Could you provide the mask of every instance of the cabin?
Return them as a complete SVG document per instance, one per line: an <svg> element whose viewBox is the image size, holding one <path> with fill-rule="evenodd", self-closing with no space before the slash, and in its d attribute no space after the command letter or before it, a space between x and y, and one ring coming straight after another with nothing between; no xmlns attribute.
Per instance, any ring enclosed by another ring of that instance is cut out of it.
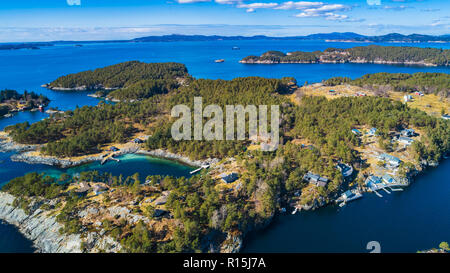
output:
<svg viewBox="0 0 450 273"><path fill-rule="evenodd" d="M406 145L411 145L414 141L414 140L408 137L401 136L398 138L398 142Z"/></svg>
<svg viewBox="0 0 450 273"><path fill-rule="evenodd" d="M415 133L414 129L405 129L401 131L401 135L408 137L414 136L415 134Z"/></svg>
<svg viewBox="0 0 450 273"><path fill-rule="evenodd" d="M414 94L418 96L424 96L424 94L422 92L418 91L417 90Z"/></svg>
<svg viewBox="0 0 450 273"><path fill-rule="evenodd" d="M167 212L168 214L168 211L159 209L155 209L153 213L153 217L160 217L166 214Z"/></svg>
<svg viewBox="0 0 450 273"><path fill-rule="evenodd" d="M372 136L376 136L376 134L377 128L372 128L368 131L367 135Z"/></svg>
<svg viewBox="0 0 450 273"><path fill-rule="evenodd" d="M378 156L379 161L380 160L385 161L391 165L395 167L398 167L400 165L401 161L400 159L394 156L387 154L384 153Z"/></svg>
<svg viewBox="0 0 450 273"><path fill-rule="evenodd" d="M445 120L449 120L450 119L450 115L446 114L444 114L443 116L442 114L442 118Z"/></svg>
<svg viewBox="0 0 450 273"><path fill-rule="evenodd" d="M109 151L115 152L120 150L116 147L114 146L113 146L112 145L109 149Z"/></svg>
<svg viewBox="0 0 450 273"><path fill-rule="evenodd" d="M412 96L410 95L404 95L404 102L410 102L412 100Z"/></svg>
<svg viewBox="0 0 450 273"><path fill-rule="evenodd" d="M361 134L361 132L357 129L352 129L352 131L351 129L352 133L358 136L362 135Z"/></svg>
<svg viewBox="0 0 450 273"><path fill-rule="evenodd" d="M324 187L326 186L329 181L328 178L322 177L316 174L309 172L302 178L306 181L317 186Z"/></svg>
<svg viewBox="0 0 450 273"><path fill-rule="evenodd" d="M233 173L229 174L224 173L220 175L220 177L222 181L223 182L228 183L226 184L232 183L238 179L239 177L237 173Z"/></svg>

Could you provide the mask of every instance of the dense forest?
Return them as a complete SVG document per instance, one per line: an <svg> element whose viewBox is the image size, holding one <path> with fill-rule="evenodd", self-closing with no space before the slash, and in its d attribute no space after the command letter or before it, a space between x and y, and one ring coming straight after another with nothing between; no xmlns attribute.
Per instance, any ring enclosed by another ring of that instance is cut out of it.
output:
<svg viewBox="0 0 450 273"><path fill-rule="evenodd" d="M203 157L207 155L220 157L231 155L239 150L243 150L243 143L222 141L213 144L209 142L176 142L171 138L170 131L171 122L162 116L170 112L171 107L178 104L191 104L194 96L202 96L205 104L217 104L221 105L230 104L255 104L278 105L287 100L278 94L287 92L292 78L285 78L280 80L251 77L235 79L231 81L217 80L199 80L191 82L188 86L182 86L175 92L163 97L158 95L132 103L122 102L114 105L101 103L97 106L86 106L61 114L56 114L52 117L33 124L23 123L4 128L10 133L14 140L21 143L34 144L49 143L42 149L46 154L60 156L73 156L99 152L102 144L130 141L131 134L136 131L138 127L148 127L149 122L158 121L156 128L150 128L152 136L148 141L149 147L156 148L164 147L175 152L182 152L191 155L196 158Z"/></svg>
<svg viewBox="0 0 450 273"><path fill-rule="evenodd" d="M438 94L442 94L443 97L448 97L450 89L450 75L445 73L430 73L420 72L412 74L402 73L391 73L381 72L383 73L368 74L354 80L347 77L335 77L323 81L324 85L332 86L344 84L348 84L355 85L366 88L370 88L383 87L387 86L394 91L409 92L419 91L427 94L431 93Z"/></svg>
<svg viewBox="0 0 450 273"><path fill-rule="evenodd" d="M444 49L429 48L409 47L381 46L375 45L355 47L347 49L329 48L323 51L308 52L296 51L285 54L279 51L269 51L260 56L248 56L240 61L244 63L343 63L347 62L366 63L400 63L402 64L411 63L430 65L448 66L450 63L450 50Z"/></svg>
<svg viewBox="0 0 450 273"><path fill-rule="evenodd" d="M106 88L126 88L143 80L153 80L170 79L183 78L188 76L187 69L183 64L175 63L145 63L137 61L130 61L97 69L68 75L60 77L48 85L51 88L71 88L84 87L88 90L100 90Z"/></svg>

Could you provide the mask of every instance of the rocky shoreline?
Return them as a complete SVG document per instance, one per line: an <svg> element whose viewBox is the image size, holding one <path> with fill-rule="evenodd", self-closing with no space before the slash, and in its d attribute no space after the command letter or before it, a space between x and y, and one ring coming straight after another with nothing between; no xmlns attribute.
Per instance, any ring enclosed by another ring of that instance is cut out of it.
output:
<svg viewBox="0 0 450 273"><path fill-rule="evenodd" d="M370 61L355 59L356 60L336 61L327 61L323 60L315 61L284 61L262 60L242 60L238 62L245 64L339 64L346 63L367 64L377 64L400 65L414 65L430 67L437 67L438 65L430 63L422 62L397 62L381 60Z"/></svg>
<svg viewBox="0 0 450 273"><path fill-rule="evenodd" d="M92 232L84 234L60 234L59 230L63 226L55 220L56 218L40 208L44 202L34 201L29 207L30 213L26 214L24 210L13 206L12 204L16 198L8 193L0 192L0 219L17 227L20 232L28 239L32 241L37 252L46 253L69 253L94 252L120 252L121 246L110 237L105 237L98 233Z"/></svg>
<svg viewBox="0 0 450 273"><path fill-rule="evenodd" d="M17 153L11 156L11 160L15 162L22 162L30 164L41 164L66 168L72 167L84 164L103 160L103 154L99 154L85 157L81 159L64 159L50 156L35 155L31 153L38 150L43 145L29 145L16 143L9 138L4 132L0 137L0 152L13 152ZM114 154L118 156L129 154L139 154L177 161L181 163L195 167L200 167L204 165L211 165L219 162L219 159L211 158L204 160L192 160L185 156L173 153L160 149L148 151L141 149L124 149Z"/></svg>

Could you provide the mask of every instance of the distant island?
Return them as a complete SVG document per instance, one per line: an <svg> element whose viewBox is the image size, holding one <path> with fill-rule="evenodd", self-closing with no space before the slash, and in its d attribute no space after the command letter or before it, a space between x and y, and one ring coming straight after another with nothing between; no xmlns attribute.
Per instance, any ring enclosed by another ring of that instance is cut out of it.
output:
<svg viewBox="0 0 450 273"><path fill-rule="evenodd" d="M371 45L369 46L354 47L349 49L329 48L323 51L306 52L302 51L298 51L285 53L278 51L269 51L259 56L247 56L240 61L241 63L252 64L267 64L290 63L360 63L393 64L420 65L429 66L449 66L450 50L446 50L433 48L405 47L385 46Z"/></svg>
<svg viewBox="0 0 450 273"><path fill-rule="evenodd" d="M47 106L50 101L47 97L31 92L25 91L22 95L15 90L6 89L0 91L0 117L7 116L12 112L37 109L43 109L43 107Z"/></svg>
<svg viewBox="0 0 450 273"><path fill-rule="evenodd" d="M450 42L450 35L441 35L437 36L418 34L405 35L397 33L393 33L377 36L368 36L350 32L335 32L331 33L320 33L301 36L291 36L277 37L261 35L251 36L232 36L210 35L191 35L175 34L155 36L148 36L125 40L102 40L80 41L61 41L41 42L19 43L8 43L0 44L0 50L35 49L45 46L52 46L60 44L64 45L69 44L74 44L79 48L82 44L105 43L131 43L154 42L175 42L190 41L194 42L201 41L233 41L256 40L321 40L329 42L350 42L373 43L446 43Z"/></svg>
<svg viewBox="0 0 450 273"><path fill-rule="evenodd" d="M14 43L4 44L0 44L0 50L11 50L28 49L37 50L35 49L40 49L40 47L45 46L51 46L54 44L42 42L44 43L37 42L39 43L19 43L21 44Z"/></svg>
<svg viewBox="0 0 450 273"><path fill-rule="evenodd" d="M137 61L130 61L94 70L71 74L60 77L54 81L42 86L49 89L59 91L95 91L94 97L105 97L114 101L132 101L147 98L157 94L164 94L175 89L189 77L187 69L183 64L173 63L144 63Z"/></svg>

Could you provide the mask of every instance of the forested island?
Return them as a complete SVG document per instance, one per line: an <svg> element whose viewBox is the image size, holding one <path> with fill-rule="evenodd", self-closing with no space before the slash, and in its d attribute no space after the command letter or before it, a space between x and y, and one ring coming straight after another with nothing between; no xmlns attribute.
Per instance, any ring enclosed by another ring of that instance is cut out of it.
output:
<svg viewBox="0 0 450 273"><path fill-rule="evenodd" d="M355 47L347 49L329 48L323 51L306 52L300 51L285 53L278 51L269 51L259 56L249 56L244 58L239 62L249 64L267 64L290 63L304 63L308 64L319 63L365 63L388 64L422 65L427 66L448 66L450 63L450 50L431 48L405 47L383 46L372 45L368 46Z"/></svg>
<svg viewBox="0 0 450 273"><path fill-rule="evenodd" d="M67 88L86 87L99 89L118 88L108 94L119 93L124 98L134 98L132 102L124 100L114 104L100 103L96 106L86 106L55 115L33 124L23 123L7 127L5 131L17 143L42 145L39 151L42 155L57 157L79 156L104 152L109 146L132 141L138 132L149 136L140 149L151 151L159 149L201 160L215 157L218 162L189 179L153 176L144 178L136 174L130 177L116 176L94 172L83 173L76 177L64 175L57 180L37 174L29 174L12 180L1 190L12 196L14 205L30 215L43 211L45 215L56 215L56 220L61 226L60 233L66 235L95 233L112 239L106 248L89 241L92 236L82 236L77 250L89 252L113 251L138 252L238 252L248 231L266 226L279 211L290 206L305 210L318 208L333 202L348 188L366 190L365 180L377 170L387 171L387 163L383 161L374 162L372 154L393 153L402 160L396 168L396 179L407 185L414 174L430 166L436 165L450 150L450 122L382 94L367 96L336 96L332 99L302 91L293 78L271 79L256 77L246 77L229 80L194 79L182 64L148 64L137 62L128 62L104 68L70 75L58 79L49 86ZM275 152L264 152L258 147L264 140L220 141L174 141L169 130L175 119L170 117L172 107L179 104L192 105L194 97L203 97L203 105L281 105L280 146ZM406 82L423 82L430 88L449 91L443 74L408 75L376 74L363 77L369 83L385 83L390 78L398 80L392 86L402 86ZM398 144L396 136L408 127L419 133L410 147ZM304 179L311 172L327 179L323 186ZM337 166L343 162L355 170L350 181ZM373 127L377 127L377 135L370 138L354 134L357 127L362 133ZM237 181L228 182L221 178L223 173L238 173ZM342 83L348 80L334 79L327 84Z"/></svg>
<svg viewBox="0 0 450 273"><path fill-rule="evenodd" d="M15 90L8 89L0 90L0 117L4 116L12 112L42 108L48 105L50 101L48 98L42 95L39 95L33 92L24 91L23 95L19 93Z"/></svg>
<svg viewBox="0 0 450 273"><path fill-rule="evenodd" d="M39 47L53 46L53 44L51 43L41 42L38 42L34 43L30 43L12 44L0 44L0 50L12 50L27 49L36 50L41 48Z"/></svg>

